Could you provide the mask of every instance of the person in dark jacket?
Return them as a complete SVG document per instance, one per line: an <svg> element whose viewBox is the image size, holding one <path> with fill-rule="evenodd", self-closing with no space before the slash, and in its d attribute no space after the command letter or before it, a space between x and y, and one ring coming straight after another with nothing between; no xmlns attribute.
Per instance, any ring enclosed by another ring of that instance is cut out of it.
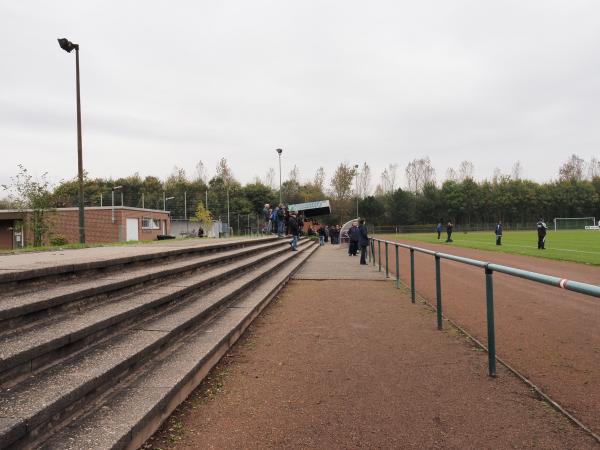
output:
<svg viewBox="0 0 600 450"><path fill-rule="evenodd" d="M442 220L441 218L436 227L437 237L438 242L440 240L443 227L442 226Z"/></svg>
<svg viewBox="0 0 600 450"><path fill-rule="evenodd" d="M447 235L447 239L445 242L449 243L453 242L452 238L451 238L453 230L453 225L451 221L450 220L447 224L446 229Z"/></svg>
<svg viewBox="0 0 600 450"><path fill-rule="evenodd" d="M360 219L358 227L358 245L361 251L360 264L363 265L367 265L366 260L367 249L369 244L368 234L364 219Z"/></svg>
<svg viewBox="0 0 600 450"><path fill-rule="evenodd" d="M496 225L495 231L496 241L496 245L500 246L501 244L502 246L501 241L503 232L502 225L500 221L498 221Z"/></svg>
<svg viewBox="0 0 600 450"><path fill-rule="evenodd" d="M540 218L538 222L537 223L538 245L538 249L540 249L544 250L545 248L545 239L547 231L547 226L543 218Z"/></svg>
<svg viewBox="0 0 600 450"><path fill-rule="evenodd" d="M325 245L325 241L326 235L325 227L321 226L318 231L319 237L319 244L320 246L324 246Z"/></svg>
<svg viewBox="0 0 600 450"><path fill-rule="evenodd" d="M348 252L349 256L357 256L359 237L359 233L358 226L357 222L353 222L353 223L348 232L349 244L348 248Z"/></svg>
<svg viewBox="0 0 600 450"><path fill-rule="evenodd" d="M293 251L297 251L299 231L299 227L297 218L295 213L291 211L289 221L290 234L292 235L292 241L290 242L291 250Z"/></svg>

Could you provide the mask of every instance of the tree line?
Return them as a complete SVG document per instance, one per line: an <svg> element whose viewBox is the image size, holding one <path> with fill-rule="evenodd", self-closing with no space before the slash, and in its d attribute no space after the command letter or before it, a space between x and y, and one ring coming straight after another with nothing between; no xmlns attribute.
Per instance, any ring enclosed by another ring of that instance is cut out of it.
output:
<svg viewBox="0 0 600 450"><path fill-rule="evenodd" d="M332 215L322 219L326 223L341 223L356 216L357 202L359 215L376 225L407 225L432 224L441 219L452 221L456 224L476 227L499 220L515 226L531 223L538 218L600 216L600 162L594 158L588 162L573 154L559 169L557 180L540 183L522 178L520 162L515 163L509 175L496 170L491 179L475 180L473 164L467 161L447 170L445 179L438 183L430 159L426 157L410 161L405 168L405 187L399 186L397 164L390 164L384 169L376 186L372 188L372 172L368 163L359 164L340 163L328 180L321 166L310 180L302 179L296 166L286 175L281 187L281 198L287 204L329 199L332 205ZM192 218L200 205L215 219L227 220L227 214L252 217L252 225L266 203L279 204L279 185L275 183L275 172L270 168L262 179L258 177L244 185L236 180L227 160L223 157L217 165L214 175L209 179L205 165L200 161L191 175L177 166L165 180L152 176L142 177L138 174L116 179L94 178L85 177L84 192L87 206L111 206L113 190L116 205L155 209L170 211L174 219ZM78 206L78 190L77 179L61 182L53 187L43 180L45 206L54 208ZM23 187L23 167L5 188L9 197L0 201L0 209L16 204L24 208L28 204L26 191ZM33 201L39 203L39 183Z"/></svg>

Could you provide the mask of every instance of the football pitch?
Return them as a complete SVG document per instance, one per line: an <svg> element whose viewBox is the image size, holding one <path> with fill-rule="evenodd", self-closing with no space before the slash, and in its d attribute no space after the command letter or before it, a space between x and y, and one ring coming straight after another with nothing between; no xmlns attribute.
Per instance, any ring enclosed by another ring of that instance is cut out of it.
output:
<svg viewBox="0 0 600 450"><path fill-rule="evenodd" d="M417 241L431 243L440 243L448 246L448 254L453 246L516 254L576 262L594 265L600 265L600 230L566 230L562 231L548 231L546 238L546 250L537 250L537 231L505 231L502 240L502 246L496 246L494 232L456 232L451 236L454 242L445 244L446 233L444 232L440 241L437 240L437 233L412 233L390 234L377 234L376 237L386 239L391 241L398 240Z"/></svg>

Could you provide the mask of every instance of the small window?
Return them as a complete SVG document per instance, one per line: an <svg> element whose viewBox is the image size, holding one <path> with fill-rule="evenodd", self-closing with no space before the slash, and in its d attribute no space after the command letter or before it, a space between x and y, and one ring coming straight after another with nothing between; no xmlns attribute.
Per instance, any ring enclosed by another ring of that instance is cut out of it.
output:
<svg viewBox="0 0 600 450"><path fill-rule="evenodd" d="M142 229L149 230L156 230L160 229L158 220L157 220L150 218L142 218Z"/></svg>

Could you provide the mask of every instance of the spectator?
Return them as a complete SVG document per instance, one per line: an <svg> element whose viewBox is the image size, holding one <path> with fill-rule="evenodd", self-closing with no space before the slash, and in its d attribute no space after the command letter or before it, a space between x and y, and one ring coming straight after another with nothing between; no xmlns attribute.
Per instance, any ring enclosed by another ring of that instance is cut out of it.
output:
<svg viewBox="0 0 600 450"><path fill-rule="evenodd" d="M348 236L349 242L348 252L349 256L356 256L358 251L359 243L359 233L358 224L355 220L351 226L348 232Z"/></svg>
<svg viewBox="0 0 600 450"><path fill-rule="evenodd" d="M299 228L298 221L294 212L293 211L290 215L289 225L290 227L290 232L292 236L292 241L290 242L291 250L293 251L297 251L298 242Z"/></svg>
<svg viewBox="0 0 600 450"><path fill-rule="evenodd" d="M360 219L358 229L358 244L360 248L361 252L360 263L362 265L367 265L366 260L367 249L369 242L368 234L364 219Z"/></svg>
<svg viewBox="0 0 600 450"><path fill-rule="evenodd" d="M320 246L324 246L325 244L326 232L325 227L321 226L318 231L319 237L319 244Z"/></svg>
<svg viewBox="0 0 600 450"><path fill-rule="evenodd" d="M329 242L330 233L330 229L329 226L325 226L325 234L324 241L325 243Z"/></svg>
<svg viewBox="0 0 600 450"><path fill-rule="evenodd" d="M442 220L441 218L436 227L437 236L437 240L439 241L441 237L442 229Z"/></svg>
<svg viewBox="0 0 600 450"><path fill-rule="evenodd" d="M267 204L265 204L263 209L262 212L264 222L263 233L266 234L270 232L271 228L271 215L270 206L267 202Z"/></svg>
<svg viewBox="0 0 600 450"><path fill-rule="evenodd" d="M284 206L283 204L279 204L277 210L276 220L277 222L277 234L280 238L284 235L285 215L285 211Z"/></svg>
<svg viewBox="0 0 600 450"><path fill-rule="evenodd" d="M449 243L453 242L452 238L451 238L453 230L453 225L451 221L450 220L447 224L446 229L447 235L447 239L445 242Z"/></svg>

